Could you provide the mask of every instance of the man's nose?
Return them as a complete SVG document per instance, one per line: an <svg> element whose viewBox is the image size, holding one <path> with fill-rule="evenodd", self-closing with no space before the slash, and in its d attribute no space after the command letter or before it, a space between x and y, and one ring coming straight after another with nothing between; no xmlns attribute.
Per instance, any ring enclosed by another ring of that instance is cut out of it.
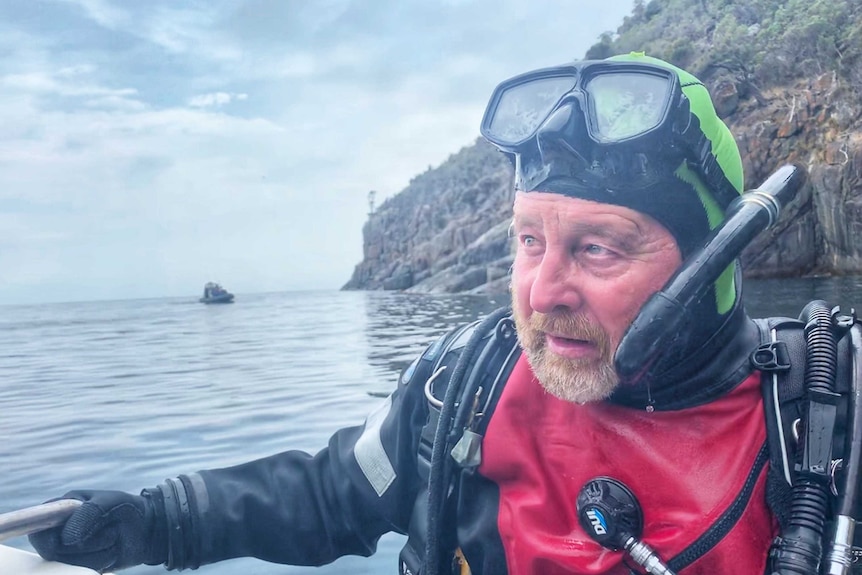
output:
<svg viewBox="0 0 862 575"><path fill-rule="evenodd" d="M582 304L582 297L580 289L581 274L575 262L564 253L547 252L535 274L530 293L530 305L534 311L547 314L559 309L565 308L571 311L579 308Z"/></svg>

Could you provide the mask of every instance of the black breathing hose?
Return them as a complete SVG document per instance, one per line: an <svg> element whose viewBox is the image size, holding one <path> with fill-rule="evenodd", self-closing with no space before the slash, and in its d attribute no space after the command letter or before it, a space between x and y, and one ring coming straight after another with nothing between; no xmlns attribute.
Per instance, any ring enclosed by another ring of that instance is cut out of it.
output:
<svg viewBox="0 0 862 575"><path fill-rule="evenodd" d="M843 463L844 477L833 528L833 533L824 571L824 575L848 575L854 562L853 545L856 523L859 511L859 483L862 478L859 471L862 466L862 327L855 322L855 317L851 317L853 324L850 328L850 345L852 353L852 366L849 417L847 432L847 446Z"/></svg>
<svg viewBox="0 0 862 575"><path fill-rule="evenodd" d="M837 340L830 309L824 301L816 300L805 306L799 317L804 322L807 345L807 361L805 373L805 382L807 397L806 421L802 431L804 435L802 461L798 464L797 478L792 488L791 508L786 527L776 539L771 550L771 575L819 575L823 551L823 535L830 503L829 485L831 480L832 447L839 395L834 388L837 371Z"/></svg>
<svg viewBox="0 0 862 575"><path fill-rule="evenodd" d="M644 305L622 339L615 354L615 368L622 381L635 384L647 375L673 339L679 336L692 307L752 240L761 232L775 223L781 210L794 196L806 179L805 169L790 163L779 168L757 189L746 192L730 207L724 223L713 231L702 248L691 255L660 292L653 295Z"/></svg>
<svg viewBox="0 0 862 575"><path fill-rule="evenodd" d="M472 364L483 335L489 331L491 326L496 324L511 312L506 308L501 308L485 317L474 330L463 351L449 380L435 433L432 451L428 490L427 535L423 575L438 575L440 571L441 555L443 550L441 545L442 527L442 515L445 511L445 504L451 482L451 472L454 461L449 456L452 444L452 435L455 430L454 423L461 387L460 382L464 379L466 368Z"/></svg>
<svg viewBox="0 0 862 575"><path fill-rule="evenodd" d="M851 329L851 348L854 354L852 379L853 383L850 399L851 405L851 416L848 427L848 448L843 467L846 471L842 496L838 509L838 514L853 517L859 512L860 495L859 486L862 481L862 328L856 323Z"/></svg>

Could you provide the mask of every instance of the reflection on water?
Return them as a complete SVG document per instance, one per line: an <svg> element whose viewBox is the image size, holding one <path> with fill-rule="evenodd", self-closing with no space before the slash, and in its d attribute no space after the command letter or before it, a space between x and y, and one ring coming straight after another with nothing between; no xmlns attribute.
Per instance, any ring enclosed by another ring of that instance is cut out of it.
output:
<svg viewBox="0 0 862 575"><path fill-rule="evenodd" d="M744 300L749 314L755 317L764 317L781 316L797 318L804 305L813 300L823 300L832 305L838 305L847 310L854 306L858 309L862 309L862 277L853 276L849 277L825 278L747 280L744 284Z"/></svg>
<svg viewBox="0 0 862 575"><path fill-rule="evenodd" d="M508 303L508 299L496 297L456 295L434 296L388 292L366 292L366 332L369 349L368 359L370 364L393 374L399 374L416 356L417 350L421 350L437 337L456 326L473 321Z"/></svg>

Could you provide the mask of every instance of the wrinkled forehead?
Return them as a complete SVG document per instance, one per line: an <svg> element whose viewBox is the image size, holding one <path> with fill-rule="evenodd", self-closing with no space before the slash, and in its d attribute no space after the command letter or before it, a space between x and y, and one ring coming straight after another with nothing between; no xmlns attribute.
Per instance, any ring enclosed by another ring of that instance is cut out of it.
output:
<svg viewBox="0 0 862 575"><path fill-rule="evenodd" d="M515 197L513 208L513 223L516 227L526 225L543 226L550 222L570 228L584 228L600 234L605 228L636 236L666 236L676 244L676 240L666 228L651 216L624 206L562 195L558 193L534 191L529 192L517 191Z"/></svg>

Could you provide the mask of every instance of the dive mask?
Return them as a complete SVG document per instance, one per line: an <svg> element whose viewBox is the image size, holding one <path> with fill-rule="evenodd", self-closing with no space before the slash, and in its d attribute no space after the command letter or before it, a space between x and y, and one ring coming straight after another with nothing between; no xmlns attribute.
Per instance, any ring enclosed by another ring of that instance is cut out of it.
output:
<svg viewBox="0 0 862 575"><path fill-rule="evenodd" d="M706 137L684 91L676 70L643 61L587 60L521 74L503 82L494 90L481 124L481 134L498 149L514 157L516 189L531 192L552 181L564 181L566 185L586 189L616 190L624 193L649 188L664 181L684 162L694 169L711 191L723 211L740 194L716 161L710 139Z"/></svg>

